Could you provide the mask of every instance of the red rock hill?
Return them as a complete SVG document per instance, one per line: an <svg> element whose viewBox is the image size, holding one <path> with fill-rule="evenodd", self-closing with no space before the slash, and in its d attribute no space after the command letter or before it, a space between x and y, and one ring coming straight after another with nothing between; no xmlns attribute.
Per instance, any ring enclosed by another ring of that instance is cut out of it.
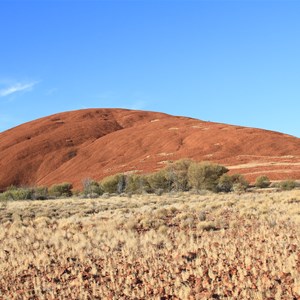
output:
<svg viewBox="0 0 300 300"><path fill-rule="evenodd" d="M167 162L183 158L190 158L200 161L207 160L217 162L229 167L231 173L242 173L250 180L254 180L258 175L265 174L272 180L287 179L300 179L300 139L286 134L258 129L208 122L190 118L173 116L161 113L120 109L88 109L56 114L20 125L4 132L0 133L0 190L10 185L49 185L66 181L74 183L75 188L81 188L81 183L84 178L92 178L98 180L111 174L131 171L145 173L153 171L163 167Z"/></svg>

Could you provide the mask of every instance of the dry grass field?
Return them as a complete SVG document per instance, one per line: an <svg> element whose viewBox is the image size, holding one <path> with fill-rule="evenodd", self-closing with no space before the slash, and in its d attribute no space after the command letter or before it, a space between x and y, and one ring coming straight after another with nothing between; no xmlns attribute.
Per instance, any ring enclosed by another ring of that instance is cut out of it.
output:
<svg viewBox="0 0 300 300"><path fill-rule="evenodd" d="M33 201L0 202L0 299L176 299L300 299L300 190L285 192L274 192L235 194L210 194L194 195L186 193L171 194L159 196L151 195L89 199L77 199Z"/></svg>

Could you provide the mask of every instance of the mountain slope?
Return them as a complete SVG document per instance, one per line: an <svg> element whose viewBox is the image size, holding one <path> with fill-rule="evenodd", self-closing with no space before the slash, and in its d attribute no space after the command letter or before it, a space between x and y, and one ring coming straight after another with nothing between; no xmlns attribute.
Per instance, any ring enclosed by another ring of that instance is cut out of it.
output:
<svg viewBox="0 0 300 300"><path fill-rule="evenodd" d="M300 180L300 139L286 134L258 129L202 121L190 118L173 116L161 113L120 109L88 109L62 113L53 115L23 124L0 134L0 190L12 184L19 185L49 185L66 181L72 182L76 188L80 188L82 179L89 177L98 180L108 175L120 172L132 171L145 173L160 169L169 161L185 158L192 158L199 161L204 160L209 160L226 165L232 172L245 174L248 179L252 180L261 174L267 174L272 180L291 178Z"/></svg>

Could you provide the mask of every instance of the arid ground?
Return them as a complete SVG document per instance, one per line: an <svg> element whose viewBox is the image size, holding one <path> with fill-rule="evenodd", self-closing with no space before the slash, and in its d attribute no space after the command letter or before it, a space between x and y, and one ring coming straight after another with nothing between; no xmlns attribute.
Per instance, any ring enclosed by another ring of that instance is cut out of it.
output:
<svg viewBox="0 0 300 300"><path fill-rule="evenodd" d="M149 195L114 197L103 196L98 199L73 199L59 200L2 202L0 206L0 299L186 299L300 299L300 190L284 192L256 192L241 194L231 193L226 195L205 193L199 194L184 193L166 194L161 196Z"/></svg>

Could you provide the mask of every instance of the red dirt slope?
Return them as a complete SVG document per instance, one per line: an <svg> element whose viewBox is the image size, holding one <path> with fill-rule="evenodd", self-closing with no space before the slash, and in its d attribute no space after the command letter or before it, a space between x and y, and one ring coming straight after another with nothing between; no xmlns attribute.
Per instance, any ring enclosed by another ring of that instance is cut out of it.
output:
<svg viewBox="0 0 300 300"><path fill-rule="evenodd" d="M169 161L185 158L192 158L199 161L208 160L223 164L232 169L231 173L238 173L245 174L248 179L253 180L260 174L267 174L272 180L287 179L300 179L300 139L289 135L263 130L202 121L184 117L178 117L160 113L119 109L88 109L57 114L26 123L4 132L0 133L0 190L10 185L49 185L66 181L72 182L76 188L80 188L82 180L88 177L98 180L106 176L120 172L132 171L145 173L161 168Z"/></svg>

